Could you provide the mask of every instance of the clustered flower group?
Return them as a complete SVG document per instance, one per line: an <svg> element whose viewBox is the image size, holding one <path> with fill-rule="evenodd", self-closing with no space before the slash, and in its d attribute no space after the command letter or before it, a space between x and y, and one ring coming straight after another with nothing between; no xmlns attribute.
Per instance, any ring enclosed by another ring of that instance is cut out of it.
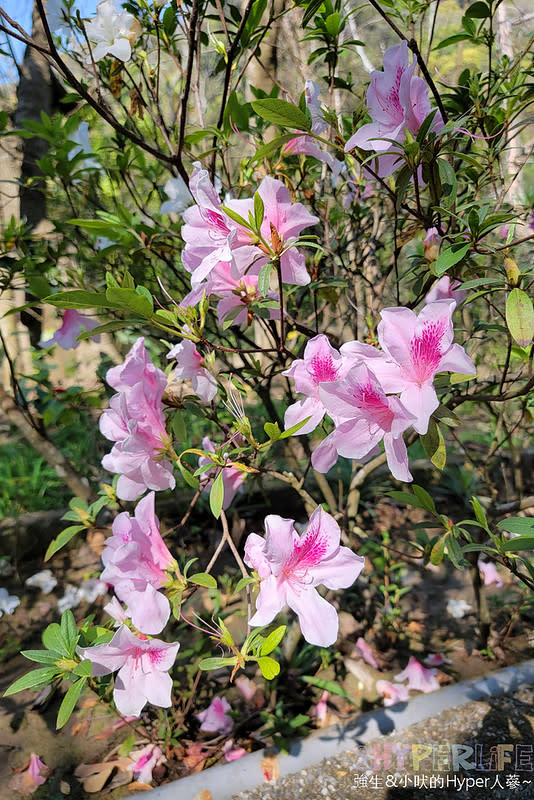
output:
<svg viewBox="0 0 534 800"><path fill-rule="evenodd" d="M320 424L326 413L334 420L334 430L321 442L312 455L312 465L320 472L327 472L335 463L339 455L362 462L377 454L379 443L383 441L389 467L394 477L403 481L412 481L403 434L411 426L420 434L426 434L431 416L440 404L433 384L436 373L448 371L471 375L476 371L472 361L461 346L452 342L454 335L452 317L456 304L455 299L442 299L427 304L418 315L404 307L387 308L382 310L377 332L380 349L355 341L344 343L338 351L332 347L325 335L321 334L307 342L303 358L296 360L284 374L294 380L296 390L306 396L286 409L285 426L287 430L299 423L304 423L297 433L310 433Z"/></svg>
<svg viewBox="0 0 534 800"><path fill-rule="evenodd" d="M121 500L139 500L133 514L124 511L116 517L104 548L102 579L116 594L107 608L118 628L109 642L78 649L80 657L91 660L95 677L115 673L114 700L121 714L138 717L146 702L170 707L172 683L169 673L180 645L151 638L163 630L170 616L170 603L165 591L171 587L178 566L160 534L153 492L175 488L172 462L175 456L165 425L164 394L175 383L189 378L200 402L211 403L219 390L209 359L204 357L186 329L183 340L170 349L166 357L175 363L169 377L152 363L142 337L135 342L123 363L109 370L105 379L115 392L100 419L100 430L114 445L102 461L104 468L119 475L116 493ZM301 424L298 434L312 433L328 414L335 427L313 452L312 463L318 471L327 472L339 455L360 461L370 458L383 442L390 470L397 479L411 481L404 433L411 427L423 435L439 402L433 385L436 373L450 371L473 375L475 367L461 346L453 343L452 316L460 297L455 285L443 278L419 314L404 307L383 309L377 332L379 348L353 341L336 350L322 333L309 340L302 355L284 373L304 397L286 409L285 429ZM274 320L280 318L282 285L305 286L311 282L304 255L298 248L302 231L319 222L302 204L293 202L288 188L278 179L265 176L253 197L221 199L207 171L197 161L187 187L181 178L171 178L164 187L168 198L160 212L184 214L182 264L191 277L191 292L180 303L184 309L209 296L216 298L219 324L248 325L257 313ZM320 584L333 591L351 586L364 568L364 559L340 544L340 528L334 518L318 506L301 535L294 520L271 514L265 520L265 537L252 532L245 543L245 564L255 571L259 591L250 625L267 626L286 605L296 613L306 641L319 646L333 645L338 635L337 608L316 590ZM346 152L358 147L380 155L379 175L391 174L400 155L393 145L404 141L407 130L414 135L431 111L426 83L416 76L405 42L386 51L383 72L372 73L367 99L372 122L360 128L347 142ZM94 62L109 55L127 62L135 34L133 16L117 10L112 0L103 0L85 28ZM319 104L319 87L307 81L304 98L312 120L310 133L302 132L285 145L286 154L307 154L328 164L335 178L343 168L317 141L328 127ZM221 469L224 489L223 508L229 506L245 474L224 455L220 461L216 444L205 436L199 466L203 490L209 490ZM80 330L91 331L98 323L67 310L61 327L46 344L75 347ZM197 715L203 731L229 732L233 725L227 700L216 697L206 710ZM410 663L397 679L409 678L409 687L427 691L434 676ZM440 235L431 228L423 243L428 262L436 258ZM383 687L386 704L401 691ZM145 753L140 771L151 758L155 764L161 753ZM444 123L437 111L430 128L435 131ZM274 288L259 278L271 270ZM228 743L227 759L242 755ZM217 453L217 466L210 467L212 454Z"/></svg>

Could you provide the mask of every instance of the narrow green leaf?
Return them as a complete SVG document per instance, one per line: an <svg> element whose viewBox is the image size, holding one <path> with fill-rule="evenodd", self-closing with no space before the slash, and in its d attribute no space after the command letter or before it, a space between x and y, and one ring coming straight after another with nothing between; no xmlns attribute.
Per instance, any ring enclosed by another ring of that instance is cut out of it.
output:
<svg viewBox="0 0 534 800"><path fill-rule="evenodd" d="M518 345L522 347L526 347L531 343L534 336L534 309L532 301L528 294L520 289L514 287L508 296L506 303L506 322L511 335Z"/></svg>
<svg viewBox="0 0 534 800"><path fill-rule="evenodd" d="M278 645L281 641L285 633L286 629L286 625L281 625L271 632L264 641L260 649L260 656L266 656L274 650Z"/></svg>
<svg viewBox="0 0 534 800"><path fill-rule="evenodd" d="M54 664L62 658L62 654L49 650L27 650L21 651L21 655L30 660L38 663L49 664L49 665Z"/></svg>
<svg viewBox="0 0 534 800"><path fill-rule="evenodd" d="M219 519L222 510L224 499L224 494L223 473L221 469L215 478L211 487L209 499L210 508L215 518Z"/></svg>
<svg viewBox="0 0 534 800"><path fill-rule="evenodd" d="M83 677L71 684L65 695L58 711L56 723L56 729L58 730L62 728L69 719L82 692L86 683L86 678Z"/></svg>
<svg viewBox="0 0 534 800"><path fill-rule="evenodd" d="M489 533L489 528L486 515L484 510L480 502L477 497L473 496L471 499L471 503L473 507L475 514L477 520L482 527Z"/></svg>
<svg viewBox="0 0 534 800"><path fill-rule="evenodd" d="M296 424L286 430L282 432L279 438L284 439L296 434L309 420L312 417L308 416Z"/></svg>
<svg viewBox="0 0 534 800"><path fill-rule="evenodd" d="M113 307L122 310L138 315L147 319L151 318L153 313L153 306L151 300L142 294L138 294L135 290L127 288L108 288L106 291L106 297L109 302L113 304Z"/></svg>
<svg viewBox="0 0 534 800"><path fill-rule="evenodd" d="M73 655L79 637L79 633L72 611L68 609L62 614L60 627L62 636L69 651L69 655Z"/></svg>
<svg viewBox="0 0 534 800"><path fill-rule="evenodd" d="M464 568L466 563L463 557L462 549L456 537L451 533L447 533L445 536L445 544L449 558L455 567L461 570Z"/></svg>
<svg viewBox="0 0 534 800"><path fill-rule="evenodd" d="M58 674L58 669L54 667L44 667L32 671L24 675L9 686L5 692L4 697L9 696L23 690L35 690L50 684Z"/></svg>
<svg viewBox="0 0 534 800"><path fill-rule="evenodd" d="M73 525L75 526L70 526L63 530L50 544L47 549L44 560L47 561L57 552L63 547L78 533L85 529L85 526L81 525Z"/></svg>
<svg viewBox="0 0 534 800"><path fill-rule="evenodd" d="M254 217L257 230L260 230L264 217L264 201L257 190L254 195Z"/></svg>
<svg viewBox="0 0 534 800"><path fill-rule="evenodd" d="M412 487L414 494L420 501L423 505L423 507L431 513L436 514L436 509L435 504L432 498L428 492L420 486L413 484Z"/></svg>
<svg viewBox="0 0 534 800"><path fill-rule="evenodd" d="M228 666L234 666L237 662L237 655L232 657L213 657L202 659L199 664L199 669L206 671L213 670L221 668Z"/></svg>
<svg viewBox="0 0 534 800"><path fill-rule="evenodd" d="M257 285L259 294L263 297L266 297L269 291L270 285L270 279L272 270L272 266L271 262L267 262L261 269L258 278L258 283Z"/></svg>
<svg viewBox="0 0 534 800"><path fill-rule="evenodd" d="M43 302L47 303L60 308L72 309L103 308L113 308L113 304L109 301L103 293L97 293L81 290L68 290L43 298Z"/></svg>
<svg viewBox="0 0 534 800"><path fill-rule="evenodd" d="M361 701L353 699L346 691L345 689L333 681L323 679L305 675L306 676L302 676L302 680L306 683L333 694L343 697L356 707L361 706Z"/></svg>

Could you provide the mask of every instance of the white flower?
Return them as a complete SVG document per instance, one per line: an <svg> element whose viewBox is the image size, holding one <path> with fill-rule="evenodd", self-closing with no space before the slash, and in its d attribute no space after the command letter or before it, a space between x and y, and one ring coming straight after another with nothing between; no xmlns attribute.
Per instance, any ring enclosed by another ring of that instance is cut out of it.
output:
<svg viewBox="0 0 534 800"><path fill-rule="evenodd" d="M50 569L46 569L33 575L25 581L25 585L32 588L40 589L44 594L48 594L53 591L57 584L57 580L53 575Z"/></svg>
<svg viewBox="0 0 534 800"><path fill-rule="evenodd" d="M464 617L473 607L464 600L459 600L449 599L447 606L447 611L450 615L456 619L460 619Z"/></svg>
<svg viewBox="0 0 534 800"><path fill-rule="evenodd" d="M180 214L193 202L193 198L183 178L182 177L168 179L164 187L164 191L169 199L162 204L160 210L161 214L175 213Z"/></svg>
<svg viewBox="0 0 534 800"><path fill-rule="evenodd" d="M8 591L4 588L0 588L0 617L4 614L12 614L16 607L20 605L20 600L17 596L13 595L9 595Z"/></svg>
<svg viewBox="0 0 534 800"><path fill-rule="evenodd" d="M97 6L97 15L86 23L85 27L88 39L94 46L92 52L94 61L98 61L108 55L112 55L117 59L124 62L129 61L131 54L130 36L133 34L131 28L135 21L132 15L123 11L119 13L113 0L102 0ZM85 63L92 63L89 55Z"/></svg>

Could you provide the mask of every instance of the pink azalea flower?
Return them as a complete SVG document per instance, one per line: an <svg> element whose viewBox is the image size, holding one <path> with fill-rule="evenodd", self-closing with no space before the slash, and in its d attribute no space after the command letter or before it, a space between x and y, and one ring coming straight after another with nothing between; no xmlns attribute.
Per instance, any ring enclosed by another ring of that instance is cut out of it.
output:
<svg viewBox="0 0 534 800"><path fill-rule="evenodd" d="M229 507L245 478L245 474L236 467L231 464L223 468L223 476L222 478L224 491L223 508L225 510ZM202 438L202 447L204 451L211 452L216 452L215 444L207 437ZM213 463L207 457L201 456L198 461L199 467ZM211 478L203 487L204 492L210 492L213 481ZM206 475L219 470L220 468L213 466L212 470L201 475L201 479L206 477Z"/></svg>
<svg viewBox="0 0 534 800"><path fill-rule="evenodd" d="M409 694L408 687L403 684L396 684L386 680L378 680L375 685L378 693L382 695L384 699L384 706L389 706L394 705L400 702L406 702L409 698Z"/></svg>
<svg viewBox="0 0 534 800"><path fill-rule="evenodd" d="M386 308L381 313L382 319L378 326L378 340L387 358L374 357L366 362L377 376L386 392L400 392L400 400L405 408L416 417L413 426L419 434L427 433L429 418L439 405L433 383L435 374L448 371L471 375L477 372L472 361L459 344L453 344L454 334L452 316L456 303L450 299L427 304L417 316L412 310L402 307Z"/></svg>
<svg viewBox="0 0 534 800"><path fill-rule="evenodd" d="M208 173L199 162L194 162L194 169L189 182L189 189L197 204L185 210L183 214L184 224L181 231L185 244L182 254L182 264L191 274L193 288L198 287L218 264L224 263L231 264L233 259L232 249L236 244L250 244L250 235L222 211L219 196L209 177ZM246 209L245 219L249 215Z"/></svg>
<svg viewBox="0 0 534 800"><path fill-rule="evenodd" d="M431 667L439 667L446 664L452 664L451 660L446 658L440 653L430 655L424 659L425 664Z"/></svg>
<svg viewBox="0 0 534 800"><path fill-rule="evenodd" d="M325 408L336 422L336 429L313 451L312 462L314 468L321 472L327 472L335 461L337 454L363 462L376 453L379 443L383 440L389 468L396 479L411 482L412 476L409 470L407 450L402 433L415 422L415 418L397 397L387 397L378 380L367 366L362 363L351 369L345 379L331 385L320 385L319 395Z"/></svg>
<svg viewBox="0 0 534 800"><path fill-rule="evenodd" d="M451 281L450 277L445 275L432 286L425 298L425 304L433 303L439 300L454 300L459 305L464 301L468 294L467 290L460 290L455 287L461 286L460 281L456 280Z"/></svg>
<svg viewBox="0 0 534 800"><path fill-rule="evenodd" d="M110 453L101 460L104 469L120 474L117 486L117 497L126 500L134 500L147 489L158 490L174 488L175 481L170 462L160 457L169 439L165 427L162 398L167 382L165 373L153 365L144 346L144 340L141 336L135 343L127 355L124 363L108 370L105 380L119 392L110 399L109 408L100 416L100 430L105 437L115 443Z"/></svg>
<svg viewBox="0 0 534 800"><path fill-rule="evenodd" d="M216 295L221 298L217 306L218 321L221 326L227 318L233 316L232 325L250 324L252 320L250 315L252 305L266 299L274 301L279 302L278 296L274 291L269 291L266 298L260 296L257 289L259 276L246 274L237 279L232 277L230 265L221 265L213 270L210 282L206 286L206 294ZM269 319L280 319L280 308L269 308L268 313Z"/></svg>
<svg viewBox="0 0 534 800"><path fill-rule="evenodd" d="M120 513L115 519L112 526L112 536L106 540L102 560L105 568L100 579L113 586L118 598L126 604L134 626L143 633L154 634L161 632L168 620L170 613L170 605L166 596L157 591L167 582L168 577L165 571L172 569L175 563L160 534L159 523L154 511L155 492L151 492L137 504L134 518L127 512Z"/></svg>
<svg viewBox="0 0 534 800"><path fill-rule="evenodd" d="M434 668L428 669L424 667L413 655L409 660L407 667L401 672L395 676L395 680L400 681L408 680L407 688L410 690L415 690L428 693L439 689L439 684L435 677L438 671Z"/></svg>
<svg viewBox="0 0 534 800"><path fill-rule="evenodd" d="M229 702L224 698L214 697L208 708L196 715L197 719L201 722L200 730L207 733L216 732L223 734L229 733L233 726L233 719L227 714L231 709Z"/></svg>
<svg viewBox="0 0 534 800"><path fill-rule="evenodd" d="M117 671L113 695L116 707L123 716L138 717L146 703L166 708L171 706L172 680L168 672L174 663L179 646L178 642L170 644L156 639L142 639L137 637L125 626L121 626L109 643L76 649L82 660L91 660L93 676L98 677Z"/></svg>
<svg viewBox="0 0 534 800"><path fill-rule="evenodd" d="M295 360L289 369L281 374L294 379L295 385L295 391L307 395L305 399L300 400L288 407L285 413L284 422L286 430L292 427L308 417L311 417L297 433L298 435L312 432L321 422L324 417L326 410L319 394L319 386L327 383L336 382L344 377L353 363L350 359L342 356L336 349L332 347L324 334L320 334L309 340L304 351L304 358Z"/></svg>
<svg viewBox="0 0 534 800"><path fill-rule="evenodd" d="M264 219L260 228L262 236L275 252L280 251L280 269L283 283L306 286L311 280L306 268L304 255L293 246L296 239L304 228L314 225L318 222L318 218L314 216L300 203L292 203L289 191L283 182L266 176L258 188L258 193L264 204ZM257 274L268 260L260 246L250 245L233 248L233 273L236 278L246 274ZM246 215L253 207L253 199L245 201L231 201L226 204L241 215L248 208ZM245 208L241 207L243 203L249 204Z"/></svg>
<svg viewBox="0 0 534 800"><path fill-rule="evenodd" d="M44 784L53 771L51 768L47 767L37 754L32 752L26 767L15 772L8 783L8 788L24 796L32 794L43 784Z"/></svg>
<svg viewBox="0 0 534 800"><path fill-rule="evenodd" d="M432 110L429 98L427 85L423 79L414 75L415 57L410 65L407 42L403 40L401 44L390 47L383 56L383 71L374 71L371 75L370 85L367 91L367 105L373 122L363 125L345 144L345 152L349 152L356 147L386 154L387 166L380 164L379 172L383 176L390 175L398 162L398 156L392 150L391 140L403 144L407 130L415 136L422 123ZM430 130L437 130L444 124L439 109L434 116Z"/></svg>
<svg viewBox="0 0 534 800"><path fill-rule="evenodd" d="M114 627L118 627L129 619L129 615L115 595L110 602L103 607L103 609L114 621Z"/></svg>
<svg viewBox="0 0 534 800"><path fill-rule="evenodd" d="M229 762L237 760L248 754L247 751L243 748L239 746L233 747L233 740L229 739L225 743L223 747L224 756L226 761Z"/></svg>
<svg viewBox="0 0 534 800"><path fill-rule="evenodd" d="M297 614L303 636L309 643L324 647L335 643L338 632L338 619L336 609L316 591L315 587L322 583L330 589L347 588L353 584L363 568L364 559L352 552L349 548L340 546L340 530L336 521L319 506L313 513L305 530L301 536L294 529L294 520L268 514L265 520L266 538L253 533L248 536L245 546L245 563L257 571L261 579L259 594L256 601L256 612L250 621L251 626L268 625L286 604Z"/></svg>
<svg viewBox="0 0 534 800"><path fill-rule="evenodd" d="M423 242L424 254L426 259L431 262L435 261L438 257L441 238L436 227L431 227L426 232Z"/></svg>
<svg viewBox="0 0 534 800"><path fill-rule="evenodd" d="M153 778L152 773L155 767L167 761L160 747L152 744L147 744L144 748L130 753L130 757L136 759L132 769L134 776L136 780L143 783L150 784Z"/></svg>
<svg viewBox="0 0 534 800"><path fill-rule="evenodd" d="M172 373L172 379L191 379L194 391L202 402L209 403L214 398L217 393L217 381L204 365L204 358L197 350L195 344L191 340L185 339L176 345L167 353L167 358L176 360L177 363Z"/></svg>
<svg viewBox="0 0 534 800"><path fill-rule="evenodd" d="M478 569L484 575L484 585L490 585L494 583L499 587L503 586L503 582L498 573L494 562L486 562L480 559L477 562Z"/></svg>
<svg viewBox="0 0 534 800"><path fill-rule="evenodd" d="M253 698L258 688L256 684L250 679L244 675L240 675L235 681L235 685L239 690L242 694L245 699L250 702Z"/></svg>
<svg viewBox="0 0 534 800"><path fill-rule="evenodd" d="M359 650L364 660L375 669L378 669L378 665L375 659L369 646L362 637L359 637L356 642L356 646Z"/></svg>
<svg viewBox="0 0 534 800"><path fill-rule="evenodd" d="M50 339L39 343L39 347L48 347L55 344L66 350L75 349L79 346L80 342L76 338L84 331L89 332L100 325L99 321L81 314L74 309L65 309L61 327L57 329ZM96 334L90 338L96 342L100 342L100 335Z"/></svg>
<svg viewBox="0 0 534 800"><path fill-rule="evenodd" d="M319 723L324 723L328 714L328 706L327 701L329 696L329 692L325 690L322 694L320 699L316 705L313 711L314 716L316 717Z"/></svg>

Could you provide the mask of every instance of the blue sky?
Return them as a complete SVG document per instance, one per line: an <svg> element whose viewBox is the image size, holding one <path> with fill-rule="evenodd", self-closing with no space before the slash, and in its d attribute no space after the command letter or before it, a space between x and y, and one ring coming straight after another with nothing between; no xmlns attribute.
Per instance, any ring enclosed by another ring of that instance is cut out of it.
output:
<svg viewBox="0 0 534 800"><path fill-rule="evenodd" d="M31 28L32 6L32 0L0 0L1 5L5 12L29 33ZM75 6L80 9L82 16L87 17L94 15L96 6L98 0L77 0ZM24 44L16 40L12 39L13 48L17 61L21 60L24 49ZM5 49L5 34L0 33L0 49ZM3 58L3 71L5 72L8 66Z"/></svg>

